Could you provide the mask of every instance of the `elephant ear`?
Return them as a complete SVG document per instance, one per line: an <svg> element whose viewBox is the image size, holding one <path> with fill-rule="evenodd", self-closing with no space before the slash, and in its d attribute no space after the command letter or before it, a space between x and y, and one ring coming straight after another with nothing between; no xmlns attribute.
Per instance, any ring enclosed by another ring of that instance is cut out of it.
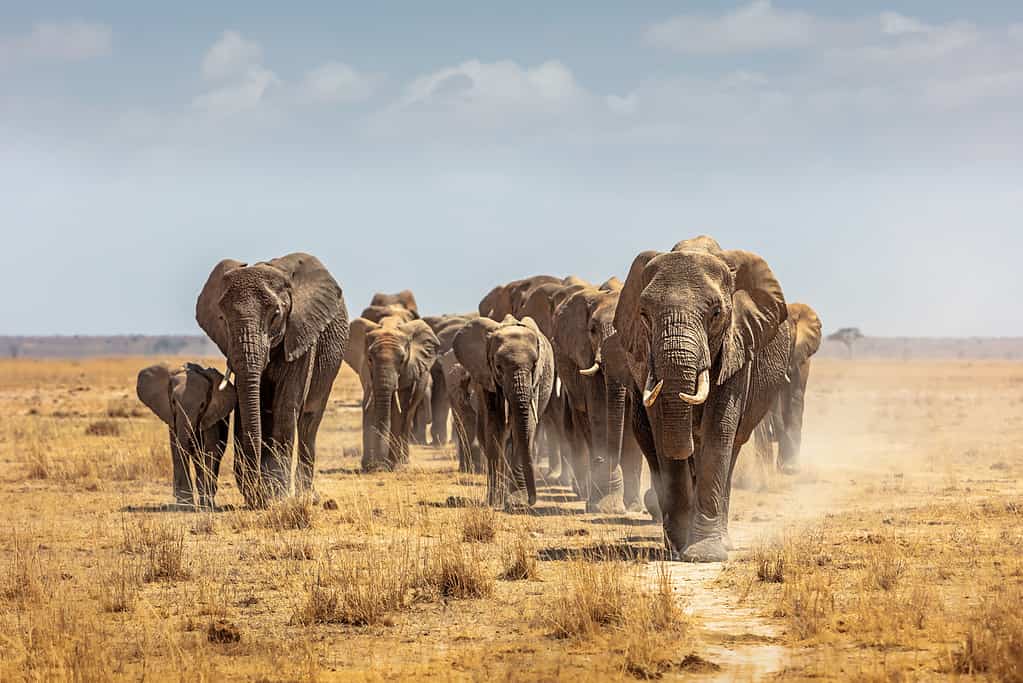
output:
<svg viewBox="0 0 1023 683"><path fill-rule="evenodd" d="M347 315L344 306L342 289L323 264L314 256L304 253L295 253L269 261L270 265L286 273L291 279L292 306L285 332L284 346L287 360L292 361L306 353L326 327L341 314Z"/></svg>
<svg viewBox="0 0 1023 683"><path fill-rule="evenodd" d="M234 408L237 402L236 390L232 383L227 382L223 389L219 389L224 379L223 373L214 368L208 368L189 364L189 369L201 373L210 384L209 399L200 423L202 429L207 429L226 418Z"/></svg>
<svg viewBox="0 0 1023 683"><path fill-rule="evenodd" d="M487 350L489 335L500 327L498 323L488 318L481 317L470 321L459 331L454 340L453 347L456 356L459 362L468 372L474 381L478 383L491 393L497 390L490 368Z"/></svg>
<svg viewBox="0 0 1023 683"><path fill-rule="evenodd" d="M649 262L661 253L651 250L640 253L634 260L619 297L614 319L614 327L617 332L634 374L639 368L646 368L648 363L649 347L648 333L640 317L640 296L648 283L645 278L645 269ZM635 376L635 381L641 385L644 380L644 376Z"/></svg>
<svg viewBox="0 0 1023 683"><path fill-rule="evenodd" d="M380 327L377 323L362 317L358 317L350 323L348 343L345 350L344 361L357 373L361 373L365 364L366 354L366 338L369 332Z"/></svg>
<svg viewBox="0 0 1023 683"><path fill-rule="evenodd" d="M816 312L810 306L800 303L795 303L788 306L788 312L789 320L793 325L795 333L795 338L792 356L793 366L798 368L818 351L822 340L822 324Z"/></svg>
<svg viewBox="0 0 1023 683"><path fill-rule="evenodd" d="M401 305L413 314L414 319L419 319L419 312L417 303L414 295L411 290L405 289L395 295L398 302Z"/></svg>
<svg viewBox="0 0 1023 683"><path fill-rule="evenodd" d="M428 373L436 359L440 343L436 335L426 322L417 319L403 324L398 329L409 336L409 342L407 362L407 366L415 377L422 377Z"/></svg>
<svg viewBox="0 0 1023 683"><path fill-rule="evenodd" d="M591 297L587 295L593 290L584 289L577 292L559 306L555 320L555 344L560 355L570 358L576 366L575 371L587 369L594 365L595 357L589 341L588 329L591 312Z"/></svg>
<svg viewBox="0 0 1023 683"><path fill-rule="evenodd" d="M722 257L734 274L734 288L732 303L731 326L726 329L721 353L722 359L718 384L724 383L752 359L756 351L763 348L773 340L780 326L787 318L788 313L782 288L765 260L752 252L740 250L732 250L721 253Z"/></svg>
<svg viewBox="0 0 1023 683"><path fill-rule="evenodd" d="M600 291L613 292L617 292L621 290L623 286L622 281L616 276L612 276L599 286Z"/></svg>
<svg viewBox="0 0 1023 683"><path fill-rule="evenodd" d="M136 390L139 400L154 412L163 422L169 426L173 425L173 411L170 400L170 385L171 368L166 364L162 363L146 367L138 373Z"/></svg>
<svg viewBox="0 0 1023 683"><path fill-rule="evenodd" d="M233 259L223 259L212 270L198 297L196 305L196 319L199 325L214 342L226 358L229 354L229 336L227 326L219 306L219 302L224 290L224 276L229 272L247 264Z"/></svg>

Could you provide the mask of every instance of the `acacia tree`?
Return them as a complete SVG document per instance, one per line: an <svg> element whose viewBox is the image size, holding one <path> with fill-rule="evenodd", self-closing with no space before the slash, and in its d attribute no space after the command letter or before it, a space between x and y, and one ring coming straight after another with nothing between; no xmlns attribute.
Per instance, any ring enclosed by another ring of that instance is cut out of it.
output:
<svg viewBox="0 0 1023 683"><path fill-rule="evenodd" d="M827 338L827 340L839 342L846 346L848 352L849 358L853 358L853 347L856 341L865 337L858 328L848 328L842 328L831 334Z"/></svg>

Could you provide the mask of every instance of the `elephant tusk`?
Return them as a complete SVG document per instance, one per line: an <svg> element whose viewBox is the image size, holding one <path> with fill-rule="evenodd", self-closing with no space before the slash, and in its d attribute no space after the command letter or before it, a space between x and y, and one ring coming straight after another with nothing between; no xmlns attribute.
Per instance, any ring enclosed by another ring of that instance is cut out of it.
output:
<svg viewBox="0 0 1023 683"><path fill-rule="evenodd" d="M592 376L596 374L601 368L599 361L595 361L591 367L587 369L583 369L579 370L579 374L585 376Z"/></svg>
<svg viewBox="0 0 1023 683"><path fill-rule="evenodd" d="M648 375L647 384L643 394L643 402L646 408L652 407L656 402L663 386L664 380L657 381L656 385L653 385L653 374Z"/></svg>
<svg viewBox="0 0 1023 683"><path fill-rule="evenodd" d="M222 381L221 382L218 387L218 391L223 391L227 386L230 380L231 374L232 376L232 371L230 367L227 367Z"/></svg>
<svg viewBox="0 0 1023 683"><path fill-rule="evenodd" d="M396 391L394 395L395 404L397 409L397 411L400 415L402 413L402 409L400 399L399 393Z"/></svg>
<svg viewBox="0 0 1023 683"><path fill-rule="evenodd" d="M704 369L700 374L698 378L696 394L690 395L683 392L679 392L679 398L686 403L692 405L701 405L706 401L709 394L710 383L709 378L709 370Z"/></svg>
<svg viewBox="0 0 1023 683"><path fill-rule="evenodd" d="M372 405L373 401L373 396L372 391L367 391L366 394L363 405L363 410L368 410L371 405Z"/></svg>

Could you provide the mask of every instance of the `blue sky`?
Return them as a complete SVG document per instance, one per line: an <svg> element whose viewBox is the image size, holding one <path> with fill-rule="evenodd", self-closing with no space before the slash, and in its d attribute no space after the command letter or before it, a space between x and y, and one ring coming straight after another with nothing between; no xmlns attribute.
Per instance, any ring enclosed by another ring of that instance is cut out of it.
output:
<svg viewBox="0 0 1023 683"><path fill-rule="evenodd" d="M375 291L414 288L425 312L470 310L493 284L533 273L578 274L596 281L625 273L635 253L703 232L766 256L790 298L815 305L829 330L851 324L877 335L1023 335L1017 259L1023 243L1023 8L1010 3L806 3L754 0L749 2L547 3L374 3L315 3L299 8L250 3L160 7L130 2L6 4L0 8L0 196L5 238L0 260L6 292L0 334L194 333L193 301L212 264L226 256L255 261L302 249L320 256L342 284L354 315Z"/></svg>

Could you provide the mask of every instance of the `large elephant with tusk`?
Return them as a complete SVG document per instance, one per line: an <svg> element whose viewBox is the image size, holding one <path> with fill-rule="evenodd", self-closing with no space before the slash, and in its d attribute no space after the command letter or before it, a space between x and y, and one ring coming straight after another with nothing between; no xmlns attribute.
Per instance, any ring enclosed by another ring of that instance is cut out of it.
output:
<svg viewBox="0 0 1023 683"><path fill-rule="evenodd" d="M409 443L417 410L429 411L432 379L430 371L436 359L439 341L427 323L419 319L407 321L400 317L388 316L376 322L359 317L351 323L351 357L355 354L364 394L363 411L363 442L362 467L364 471L391 470L408 460Z"/></svg>
<svg viewBox="0 0 1023 683"><path fill-rule="evenodd" d="M732 472L737 455L784 385L793 334L784 323L788 315L782 288L764 259L748 251L722 250L714 239L705 236L677 243L671 252L646 251L636 256L620 296L614 320L629 366L634 398L633 425L637 440L648 461L667 546L673 556L690 561L721 561L727 559L728 537L727 529Z"/></svg>
<svg viewBox="0 0 1023 683"><path fill-rule="evenodd" d="M235 474L247 505L262 506L270 499L287 495L291 488L292 455L297 429L298 459L296 470L296 491L312 493L317 433L334 380L340 368L349 332L347 312L341 288L321 261L309 254L297 253L251 265L227 258L215 265L196 302L196 321L227 357L228 375L235 372L238 404L235 426Z"/></svg>

